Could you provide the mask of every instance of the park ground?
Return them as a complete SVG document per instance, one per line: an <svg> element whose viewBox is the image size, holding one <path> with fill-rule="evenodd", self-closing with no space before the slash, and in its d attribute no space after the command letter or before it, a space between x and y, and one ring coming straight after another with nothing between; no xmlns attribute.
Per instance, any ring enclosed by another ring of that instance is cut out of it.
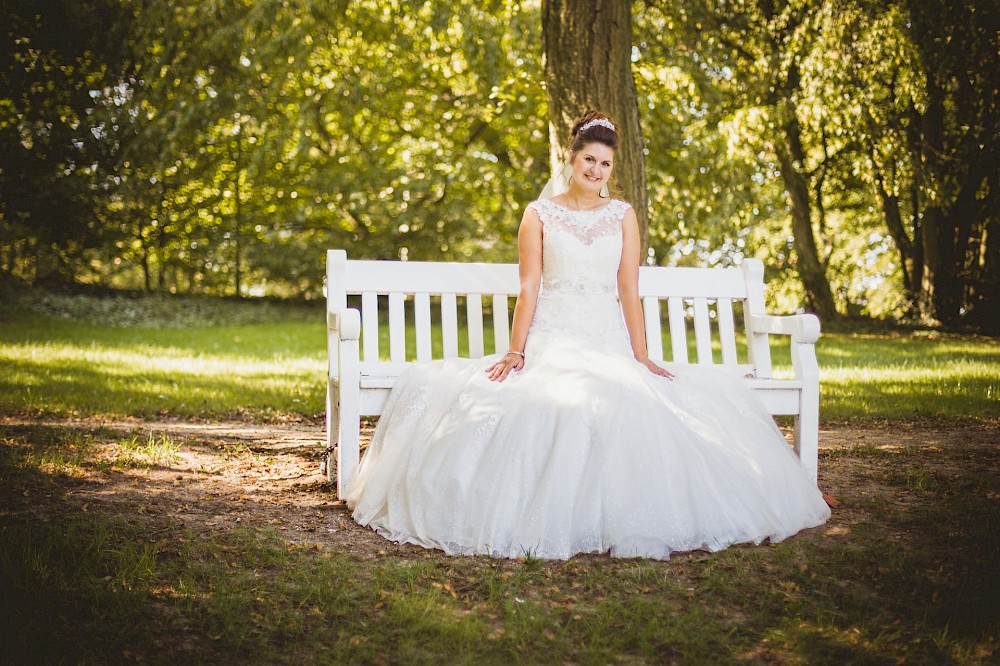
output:
<svg viewBox="0 0 1000 666"><path fill-rule="evenodd" d="M191 382L213 391L213 345L233 339L234 331L210 326L182 333L189 347L124 324L115 334L76 320L67 330L57 321L29 317L2 323L3 349L16 372L0 382L0 531L0 663L527 663L976 664L997 662L1000 619L1000 421L995 414L995 341L940 339L938 359L960 341L970 368L970 415L934 414L935 408L961 410L947 400L923 399L918 381L909 395L921 414L825 419L820 432L820 486L838 501L829 523L775 544L739 545L718 553L681 553L664 562L583 555L565 562L458 557L390 543L354 523L318 466L325 436L320 413L301 410L239 406L239 396L221 412L181 404ZM254 378L280 391L286 376L323 354L287 341L282 348L231 361L235 380ZM163 385L125 410L120 403L131 374ZM880 358L909 338L867 333L855 338ZM244 340L276 336L267 323L248 323L236 333ZM78 388L98 381L107 402ZM128 338L131 329L148 349L144 357ZM897 374L920 362L906 359L885 376ZM39 392L53 396L52 409L40 409ZM291 369L270 375L276 358ZM865 381L880 381L868 362ZM22 398L23 386L33 386L35 398ZM87 369L66 359L88 357ZM178 360L187 352L197 363Z"/></svg>

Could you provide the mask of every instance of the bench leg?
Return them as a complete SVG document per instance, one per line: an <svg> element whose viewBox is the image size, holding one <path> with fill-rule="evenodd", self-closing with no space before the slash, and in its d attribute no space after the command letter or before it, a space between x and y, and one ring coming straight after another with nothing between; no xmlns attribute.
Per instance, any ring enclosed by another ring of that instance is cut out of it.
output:
<svg viewBox="0 0 1000 666"><path fill-rule="evenodd" d="M337 447L337 490L338 498L345 499L347 488L357 469L360 458L360 417L356 410L349 414L345 409L340 413L339 432L339 439Z"/></svg>
<svg viewBox="0 0 1000 666"><path fill-rule="evenodd" d="M800 414L795 417L794 438L795 450L803 466L813 481L818 482L818 400L814 401L811 409L809 409L809 401L803 400L802 408Z"/></svg>
<svg viewBox="0 0 1000 666"><path fill-rule="evenodd" d="M333 380L328 380L326 400L326 437L327 447L325 452L326 474L328 482L333 482L336 477L334 453L336 449L340 428L339 397L336 384Z"/></svg>
<svg viewBox="0 0 1000 666"><path fill-rule="evenodd" d="M345 498L348 486L355 473L360 461L360 376L358 365L358 340L349 340L342 343L340 362L339 400L338 409L339 422L337 456L337 493L340 500Z"/></svg>

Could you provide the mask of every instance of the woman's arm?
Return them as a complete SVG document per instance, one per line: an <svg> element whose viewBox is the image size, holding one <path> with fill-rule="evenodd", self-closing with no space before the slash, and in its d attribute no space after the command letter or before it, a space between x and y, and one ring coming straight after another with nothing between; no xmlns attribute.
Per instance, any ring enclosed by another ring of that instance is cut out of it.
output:
<svg viewBox="0 0 1000 666"><path fill-rule="evenodd" d="M523 354L529 329L535 309L541 282L542 266L542 224L535 210L529 206L524 212L518 234L520 290L514 309L510 345L510 350ZM521 355L509 353L485 370L491 380L503 381L512 369L519 370L525 365L525 359Z"/></svg>
<svg viewBox="0 0 1000 666"><path fill-rule="evenodd" d="M655 374L670 378L672 374L648 358L644 326L644 319L638 294L639 259L641 245L637 220L634 211L630 208L622 221L623 243L622 255L618 273L618 294L635 359L645 365Z"/></svg>

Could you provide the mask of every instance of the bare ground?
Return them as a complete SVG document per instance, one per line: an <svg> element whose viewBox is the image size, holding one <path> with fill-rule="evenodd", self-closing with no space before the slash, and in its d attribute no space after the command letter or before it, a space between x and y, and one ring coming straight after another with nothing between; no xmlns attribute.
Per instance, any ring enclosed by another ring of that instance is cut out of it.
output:
<svg viewBox="0 0 1000 666"><path fill-rule="evenodd" d="M78 464L63 465L56 484L24 490L12 498L0 488L1 513L30 514L44 520L51 512L71 510L142 515L146 521L167 525L179 523L204 535L240 524L253 528L274 527L293 544L373 556L414 551L414 546L395 546L354 523L319 467L325 436L322 424L298 422L263 425L236 421L223 422L60 419L43 420L8 417L0 419L0 426L7 435L1 442L16 447L56 436L78 455ZM898 465L896 452L909 461L907 474L917 465L933 465L936 474L1000 474L1000 422L949 425L896 422L884 425L829 424L820 430L820 487L841 502L826 525L796 538L818 538L850 534L852 524L865 519L865 497L879 495L904 509L911 498L905 483L886 486L883 479ZM164 435L181 446L175 454L151 463L138 460L122 464L122 440ZM368 423L362 437L369 439L372 427ZM997 497L982 500L997 503Z"/></svg>

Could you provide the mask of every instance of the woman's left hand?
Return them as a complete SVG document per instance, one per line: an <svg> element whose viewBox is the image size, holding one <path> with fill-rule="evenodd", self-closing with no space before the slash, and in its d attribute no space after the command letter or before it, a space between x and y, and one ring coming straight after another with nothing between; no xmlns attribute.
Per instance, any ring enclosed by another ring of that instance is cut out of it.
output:
<svg viewBox="0 0 1000 666"><path fill-rule="evenodd" d="M635 359L644 365L655 375L664 377L669 379L673 379L674 375L664 368L660 366L650 359L646 358L644 359Z"/></svg>
<svg viewBox="0 0 1000 666"><path fill-rule="evenodd" d="M516 354L509 353L485 369L491 381L503 381L508 375L512 371L516 372L523 368L525 361L523 357Z"/></svg>

